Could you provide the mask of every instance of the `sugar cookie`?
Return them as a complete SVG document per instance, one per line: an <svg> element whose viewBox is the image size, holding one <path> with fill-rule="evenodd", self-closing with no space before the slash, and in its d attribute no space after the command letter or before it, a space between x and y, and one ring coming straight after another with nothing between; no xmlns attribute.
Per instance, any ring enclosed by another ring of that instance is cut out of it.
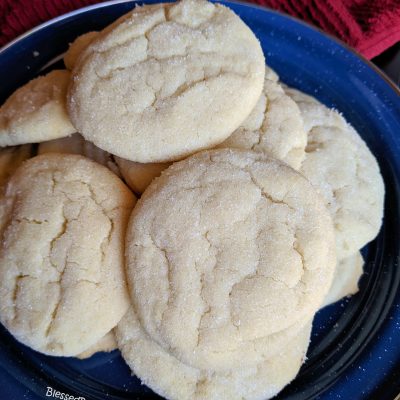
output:
<svg viewBox="0 0 400 400"><path fill-rule="evenodd" d="M20 144L32 143L44 141L67 136L76 131L70 121L66 111L66 94L70 76L70 72L65 70L55 70L45 75L34 79L14 92L0 108L0 146L10 146Z"/></svg>
<svg viewBox="0 0 400 400"><path fill-rule="evenodd" d="M132 306L116 328L117 341L123 357L131 369L141 380L145 384L161 396L171 400L201 400L205 399L214 400L218 399L241 400L266 400L273 397L296 376L301 366L304 361L309 342L311 325L308 323L295 339L281 350L281 352L272 358L249 367L223 372L217 372L196 369L186 365L170 354L150 338L142 327L132 308Z"/></svg>
<svg viewBox="0 0 400 400"><path fill-rule="evenodd" d="M106 151L126 159L139 162L164 162L180 159L201 149L213 147L224 140L243 122L253 109L261 93L265 74L265 62L260 44L250 29L227 7L202 0L183 0L179 2L137 7L112 27L103 31L83 53L74 68L68 103L69 114L76 128L87 139Z"/></svg>
<svg viewBox="0 0 400 400"><path fill-rule="evenodd" d="M298 104L302 113L308 137L306 156L300 171L305 175L324 197L334 223L337 246L337 256L339 260L350 256L354 254L367 243L375 238L379 231L382 222L384 194L384 185L376 159L352 126L348 124L342 116L334 110L330 110L315 99L293 89L285 90Z"/></svg>
<svg viewBox="0 0 400 400"><path fill-rule="evenodd" d="M253 110L249 116L231 136L217 147L222 148L231 147L229 148L249 149L257 151L261 151L272 157L276 158L285 162L295 169L299 169L305 156L305 149L307 142L307 134L303 125L303 120L298 106L284 91L278 82L274 81L277 77L271 73L269 68L267 67L263 90L262 94Z"/></svg>
<svg viewBox="0 0 400 400"><path fill-rule="evenodd" d="M254 362L261 356L257 351L257 342L269 339L294 324L310 318L319 307L331 284L335 264L334 239L331 219L320 197L304 177L288 166L261 153L228 149L202 152L172 165L148 187L132 214L127 232L127 272L133 303L144 328L153 339L184 362L198 368L224 369L234 361L239 363Z"/></svg>
<svg viewBox="0 0 400 400"><path fill-rule="evenodd" d="M324 300L323 307L340 300L344 297L352 295L358 292L358 282L363 273L363 266L364 262L361 253L357 252L356 254L339 261L336 267L333 280L332 285L327 295Z"/></svg>
<svg viewBox="0 0 400 400"><path fill-rule="evenodd" d="M27 160L15 173L8 183L5 196L8 208L7 220L1 236L0 259L0 321L18 340L34 349L49 355L72 356L83 352L99 340L117 324L129 305L123 262L125 227L135 199L123 182L106 168L81 156L75 155L47 154Z"/></svg>

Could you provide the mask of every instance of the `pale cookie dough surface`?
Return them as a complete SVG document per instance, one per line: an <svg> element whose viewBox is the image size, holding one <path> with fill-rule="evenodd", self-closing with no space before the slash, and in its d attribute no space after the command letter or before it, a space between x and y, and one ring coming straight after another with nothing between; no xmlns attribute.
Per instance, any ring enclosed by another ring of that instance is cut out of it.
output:
<svg viewBox="0 0 400 400"><path fill-rule="evenodd" d="M115 326L128 308L129 303L124 270L124 248L123 241L128 218L136 199L123 182L106 168L81 156L73 155L47 154L27 160L15 173L7 185L5 200L8 207L7 220L1 235L0 262L0 321L18 340L36 350L49 355L74 356L86 350L100 339Z"/></svg>
<svg viewBox="0 0 400 400"><path fill-rule="evenodd" d="M332 285L326 297L322 306L323 307L338 301L344 297L353 295L359 291L358 283L363 273L363 266L364 262L361 253L357 252L356 254L339 261L336 267L333 280Z"/></svg>
<svg viewBox="0 0 400 400"><path fill-rule="evenodd" d="M112 155L97 147L92 143L85 140L78 132L72 135L64 138L44 142L39 145L38 150L38 154L52 153L73 154L79 154L91 159L94 161L107 167L118 176L121 176L119 169Z"/></svg>
<svg viewBox="0 0 400 400"><path fill-rule="evenodd" d="M70 116L77 130L99 147L125 159L140 162L164 162L180 159L199 150L212 147L226 139L246 118L254 107L261 93L265 74L265 62L260 44L250 29L229 9L219 4L213 4L205 1L184 0L180 2L138 7L100 34L81 55L73 71L72 83L69 89L68 107Z"/></svg>
<svg viewBox="0 0 400 400"><path fill-rule="evenodd" d="M273 341L287 328L311 318L322 302L331 284L335 264L334 239L331 219L320 197L304 177L285 164L259 153L228 149L202 152L172 165L148 187L132 214L127 232L127 271L133 301L144 328L153 339L184 362L199 368L225 369L235 363L254 363L260 355L257 342Z"/></svg>
<svg viewBox="0 0 400 400"><path fill-rule="evenodd" d="M348 124L340 114L334 110L330 110L315 99L293 89L286 89L287 93L297 102L301 110L308 135L308 142L306 150L306 156L300 171L305 175L324 197L334 223L337 246L337 258L342 259L354 254L367 243L375 238L379 231L382 222L384 195L384 185L376 159L352 126Z"/></svg>
<svg viewBox="0 0 400 400"><path fill-rule="evenodd" d="M74 67L80 55L97 36L98 32L93 31L84 34L76 38L70 45L67 51L64 56L64 64L68 70L72 70Z"/></svg>
<svg viewBox="0 0 400 400"><path fill-rule="evenodd" d="M76 131L72 125L66 111L66 94L71 72L64 70L55 70L44 76L38 77L15 91L0 108L0 146L10 146L19 144L34 143L67 136Z"/></svg>
<svg viewBox="0 0 400 400"><path fill-rule="evenodd" d="M90 357L96 353L99 352L110 352L118 348L114 332L112 331L108 332L106 335L93 345L91 346L85 351L76 356L80 359L85 359Z"/></svg>
<svg viewBox="0 0 400 400"><path fill-rule="evenodd" d="M298 106L284 91L279 83L273 80L278 77L267 67L263 91L255 107L249 116L231 136L217 147L222 148L226 147L261 151L270 156L285 162L295 169L299 169L305 156L305 149L307 142L307 134L303 125L303 120Z"/></svg>
<svg viewBox="0 0 400 400"><path fill-rule="evenodd" d="M149 185L153 179L159 176L164 169L168 168L171 163L139 163L123 159L119 157L115 157L115 160L124 179L127 184L135 193L142 194Z"/></svg>
<svg viewBox="0 0 400 400"><path fill-rule="evenodd" d="M265 400L273 397L296 376L305 358L310 336L311 324L307 324L293 341L281 349L280 353L272 358L246 368L221 372L216 372L196 369L186 365L170 354L150 338L142 327L132 307L128 311L116 328L117 341L123 357L133 372L146 385L161 396L171 400L211 400L218 399L241 400Z"/></svg>

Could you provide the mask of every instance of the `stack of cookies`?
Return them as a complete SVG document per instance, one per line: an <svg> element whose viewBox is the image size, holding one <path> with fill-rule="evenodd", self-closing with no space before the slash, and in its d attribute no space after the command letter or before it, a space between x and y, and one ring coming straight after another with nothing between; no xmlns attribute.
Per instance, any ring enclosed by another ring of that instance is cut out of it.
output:
<svg viewBox="0 0 400 400"><path fill-rule="evenodd" d="M1 180L0 219L0 321L21 342L44 354L85 358L97 351L109 351L117 347L134 374L157 393L169 399L269 399L295 378L305 359L314 315L323 306L356 292L363 262L359 250L377 235L382 220L384 188L377 162L361 138L337 111L329 109L313 98L281 83L278 75L266 65L261 46L251 30L229 8L202 0L183 0L179 2L138 7L100 32L89 32L72 43L64 58L66 69L51 72L18 89L0 109Z"/></svg>

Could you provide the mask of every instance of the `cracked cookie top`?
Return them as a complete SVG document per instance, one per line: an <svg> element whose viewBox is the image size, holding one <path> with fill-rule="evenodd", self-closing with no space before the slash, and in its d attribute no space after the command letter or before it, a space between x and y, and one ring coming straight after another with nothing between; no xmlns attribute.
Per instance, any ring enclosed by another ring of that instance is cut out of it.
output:
<svg viewBox="0 0 400 400"><path fill-rule="evenodd" d="M131 216L127 232L127 271L133 302L144 330L162 347L186 363L199 368L224 369L232 367L232 360L255 361L255 348L258 342L310 318L319 307L331 283L335 261L332 221L322 199L304 177L285 164L259 153L228 149L202 152L172 165L148 187Z"/></svg>
<svg viewBox="0 0 400 400"><path fill-rule="evenodd" d="M74 68L69 92L68 107L70 116L78 132L101 148L125 159L141 162L162 162L180 159L201 149L212 147L226 139L246 118L254 107L261 93L265 74L265 62L260 44L249 28L227 7L201 0L183 0L177 3L138 7L103 31L98 36L81 54Z"/></svg>
<svg viewBox="0 0 400 400"><path fill-rule="evenodd" d="M249 116L233 134L226 140L216 147L221 148L235 148L261 151L272 157L276 158L285 162L295 169L299 169L304 158L307 141L307 135L303 125L302 117L298 106L284 91L281 86L276 80L277 76L269 67L266 67L266 73L264 83L263 91L255 107Z"/></svg>
<svg viewBox="0 0 400 400"><path fill-rule="evenodd" d="M202 370L191 367L183 363L150 338L142 327L134 311L131 306L116 328L116 335L123 358L135 374L145 384L160 395L168 399L185 400L221 399L238 400L263 400L272 398L295 377L304 361L309 342L311 327L310 321L305 325L291 342L286 345L277 355L245 368L241 367L227 371L216 372L211 370Z"/></svg>
<svg viewBox="0 0 400 400"><path fill-rule="evenodd" d="M67 136L76 131L71 122L67 114L66 105L66 94L71 72L64 70L55 70L45 75L34 79L14 92L0 108L0 146L10 146L19 144L34 143Z"/></svg>
<svg viewBox="0 0 400 400"><path fill-rule="evenodd" d="M124 247L123 242L128 218L136 199L122 181L106 168L81 156L75 155L47 154L27 160L15 173L7 185L5 196L0 202L5 202L8 212L3 214L7 220L2 225L0 255L0 321L18 340L34 349L46 354L62 356L74 356L86 350L100 339L116 325L128 307L129 301L124 274L123 259Z"/></svg>
<svg viewBox="0 0 400 400"><path fill-rule="evenodd" d="M286 93L296 101L301 111L308 137L305 159L300 170L311 182L323 196L334 223L336 238L337 256L338 260L354 255L361 248L377 236L382 222L384 195L384 185L377 161L365 143L355 130L337 111L329 109L314 98L294 89L286 88Z"/></svg>

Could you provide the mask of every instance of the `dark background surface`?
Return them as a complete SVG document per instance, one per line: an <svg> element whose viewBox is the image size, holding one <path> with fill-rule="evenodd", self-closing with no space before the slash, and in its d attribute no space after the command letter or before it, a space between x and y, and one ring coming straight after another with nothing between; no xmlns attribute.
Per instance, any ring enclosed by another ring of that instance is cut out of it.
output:
<svg viewBox="0 0 400 400"><path fill-rule="evenodd" d="M374 63L386 73L392 80L397 86L400 86L400 43L398 43L377 57L371 60Z"/></svg>

